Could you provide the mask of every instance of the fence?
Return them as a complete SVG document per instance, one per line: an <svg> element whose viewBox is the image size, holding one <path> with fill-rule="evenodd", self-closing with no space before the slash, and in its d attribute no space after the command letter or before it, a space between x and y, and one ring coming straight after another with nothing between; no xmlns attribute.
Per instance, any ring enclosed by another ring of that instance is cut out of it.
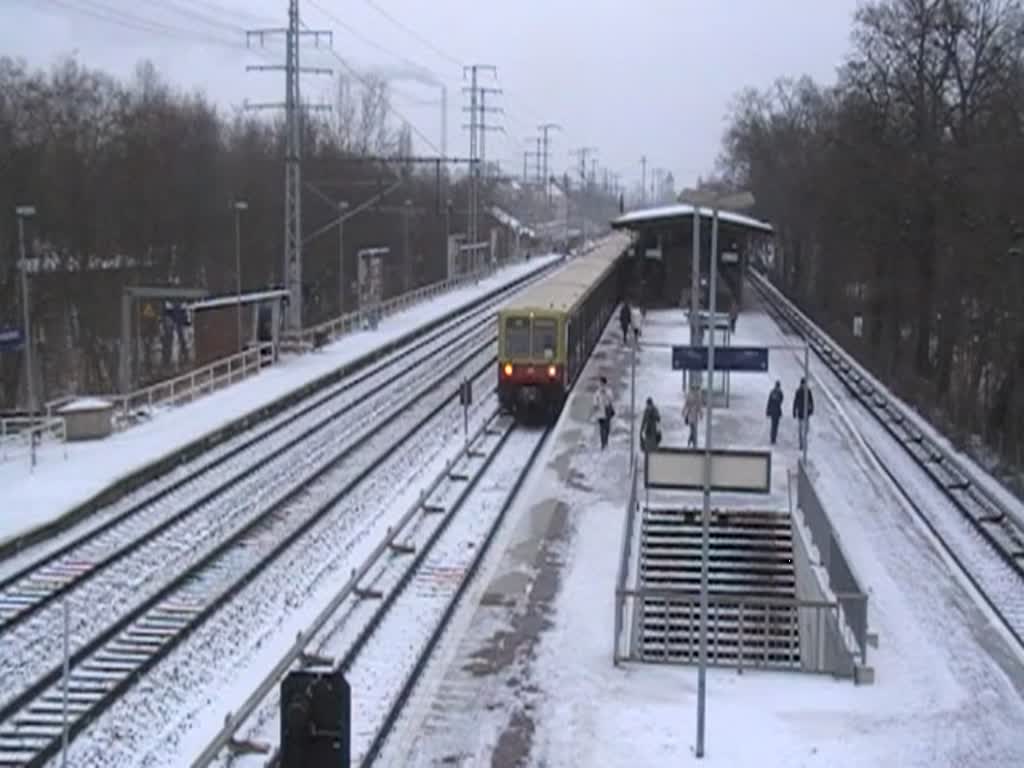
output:
<svg viewBox="0 0 1024 768"><path fill-rule="evenodd" d="M708 594L707 663L714 666L798 671L847 677L853 677L853 658L843 643L839 623L839 606L837 602L782 598ZM621 590L618 596L624 603L632 601L635 611L641 603L648 612L663 611L665 631L657 653L649 640L645 640L644 662L698 663L700 648L700 597L698 593L661 589ZM618 657L620 647L617 641L615 651Z"/></svg>
<svg viewBox="0 0 1024 768"><path fill-rule="evenodd" d="M0 418L0 460L5 460L23 448L28 451L31 447L31 441L36 440L38 445L49 437L64 444L66 437L64 418L56 417L39 418L23 417ZM67 454L65 448L65 459Z"/></svg>
<svg viewBox="0 0 1024 768"><path fill-rule="evenodd" d="M363 327L369 322L398 312L412 305L434 297L440 294L487 277L496 270L493 265L488 265L474 272L428 285L400 295L393 298L355 311L317 325L306 328L299 332L287 333L282 340L282 351L302 351L317 347ZM502 264L507 265L513 262L509 261Z"/></svg>
<svg viewBox="0 0 1024 768"><path fill-rule="evenodd" d="M273 358L273 344L268 342L255 345L239 353L216 361L178 377L157 383L125 395L116 394L97 396L112 403L114 407L114 423L116 428L123 429L143 418L156 406L175 405L181 402L194 400L197 396L209 393L259 372L266 366L265 360ZM75 395L60 398L46 403L46 419L59 418L58 413L61 407L83 396Z"/></svg>
<svg viewBox="0 0 1024 768"><path fill-rule="evenodd" d="M851 567L837 535L833 529L829 518L808 474L806 464L801 460L798 464L797 499L813 543L817 549L821 565L828 576L830 590L835 594L842 611L842 616L853 635L861 658L861 664L866 664L868 636L868 596L862 588Z"/></svg>

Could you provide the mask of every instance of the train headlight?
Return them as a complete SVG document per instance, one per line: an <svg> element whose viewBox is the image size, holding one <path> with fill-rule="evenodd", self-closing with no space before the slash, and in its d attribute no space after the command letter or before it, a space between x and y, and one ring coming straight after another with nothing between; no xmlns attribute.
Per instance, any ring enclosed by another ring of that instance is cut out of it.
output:
<svg viewBox="0 0 1024 768"><path fill-rule="evenodd" d="M549 366L548 369L548 374L549 378L555 378L557 374L557 370L555 366Z"/></svg>
<svg viewBox="0 0 1024 768"><path fill-rule="evenodd" d="M506 363L503 369L505 376L511 377L513 371L513 367L511 363Z"/></svg>

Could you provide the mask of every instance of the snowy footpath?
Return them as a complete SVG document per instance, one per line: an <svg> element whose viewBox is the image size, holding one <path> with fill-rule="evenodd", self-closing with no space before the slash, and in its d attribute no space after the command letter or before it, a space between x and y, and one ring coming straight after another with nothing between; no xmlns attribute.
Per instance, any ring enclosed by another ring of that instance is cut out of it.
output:
<svg viewBox="0 0 1024 768"><path fill-rule="evenodd" d="M188 444L282 398L305 385L417 329L466 306L486 294L549 265L560 256L548 255L508 267L475 285L463 287L383 319L376 330L352 333L312 354L287 357L253 377L179 407L167 409L153 419L104 440L51 446L40 452L39 464L31 471L27 456L8 457L0 466L0 544L57 519L123 478L180 450Z"/></svg>
<svg viewBox="0 0 1024 768"><path fill-rule="evenodd" d="M715 765L729 768L911 766L1024 766L1024 662L1011 651L859 447L838 399L817 390L809 454L835 525L870 596L869 624L881 639L868 658L876 673L875 685L859 686L827 676L713 669L708 674L707 753L702 761L694 757L697 672L695 667L612 665L612 635L615 582L629 482L629 356L613 321L569 402L541 466L535 470L470 598L386 749L389 766L614 766ZM797 459L796 423L789 417L793 392L802 374L802 354L772 352L768 374L733 374L729 409L715 411L716 443L758 449L769 445L765 403L771 385L779 378L787 395L779 444L773 451L773 493L745 503L768 509L787 510L786 475ZM653 343L685 343L689 332L679 312L649 312L638 364L638 409L649 395L661 409L665 445L683 445L681 374L671 371L670 351ZM618 400L609 450L601 452L590 405L596 377L605 373ZM766 315L751 311L741 315L734 344L792 344ZM700 505L698 494L675 494L675 505ZM741 502L715 494L715 507ZM812 388L823 367L812 362Z"/></svg>

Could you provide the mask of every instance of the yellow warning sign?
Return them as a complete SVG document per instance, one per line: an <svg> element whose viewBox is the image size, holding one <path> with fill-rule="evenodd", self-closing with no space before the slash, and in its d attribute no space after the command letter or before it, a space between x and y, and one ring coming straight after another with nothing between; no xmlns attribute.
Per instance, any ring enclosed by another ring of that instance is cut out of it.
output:
<svg viewBox="0 0 1024 768"><path fill-rule="evenodd" d="M156 314L152 304L147 302L143 304L142 312L142 316L148 320L152 320L156 318Z"/></svg>

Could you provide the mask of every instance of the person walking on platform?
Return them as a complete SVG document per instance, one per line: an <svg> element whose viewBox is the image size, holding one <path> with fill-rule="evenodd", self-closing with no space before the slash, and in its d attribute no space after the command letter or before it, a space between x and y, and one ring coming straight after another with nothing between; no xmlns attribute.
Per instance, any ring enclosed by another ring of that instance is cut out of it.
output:
<svg viewBox="0 0 1024 768"><path fill-rule="evenodd" d="M645 452L655 449L660 445L662 435L660 425L660 414L657 408L654 404L652 398L648 397L642 418L640 430L641 450Z"/></svg>
<svg viewBox="0 0 1024 768"><path fill-rule="evenodd" d="M795 394L792 408L793 415L798 421L799 449L804 450L809 431L809 421L814 411L814 400L805 378L801 378L800 385Z"/></svg>
<svg viewBox="0 0 1024 768"><path fill-rule="evenodd" d="M640 311L635 305L631 310L631 322L634 338L634 343L639 344L639 339L641 334L642 316Z"/></svg>
<svg viewBox="0 0 1024 768"><path fill-rule="evenodd" d="M730 333L735 333L739 310L739 306L735 299L732 299L730 306L729 313Z"/></svg>
<svg viewBox="0 0 1024 768"><path fill-rule="evenodd" d="M688 446L693 448L697 448L698 425L702 415L703 407L701 390L699 384L693 384L685 400L683 411L683 415L684 423L689 427Z"/></svg>
<svg viewBox="0 0 1024 768"><path fill-rule="evenodd" d="M782 414L782 407L784 400L784 394L782 390L780 381L776 381L774 387L771 391L768 398L766 410L766 415L770 420L770 440L772 445L776 445L779 424Z"/></svg>
<svg viewBox="0 0 1024 768"><path fill-rule="evenodd" d="M612 396L606 378L602 376L594 396L594 408L596 413L599 428L601 449L604 450L607 446L610 430L610 423L615 413L612 403Z"/></svg>
<svg viewBox="0 0 1024 768"><path fill-rule="evenodd" d="M622 332L624 345L628 343L628 333L632 318L630 307L627 301L623 300L619 315L619 321Z"/></svg>

